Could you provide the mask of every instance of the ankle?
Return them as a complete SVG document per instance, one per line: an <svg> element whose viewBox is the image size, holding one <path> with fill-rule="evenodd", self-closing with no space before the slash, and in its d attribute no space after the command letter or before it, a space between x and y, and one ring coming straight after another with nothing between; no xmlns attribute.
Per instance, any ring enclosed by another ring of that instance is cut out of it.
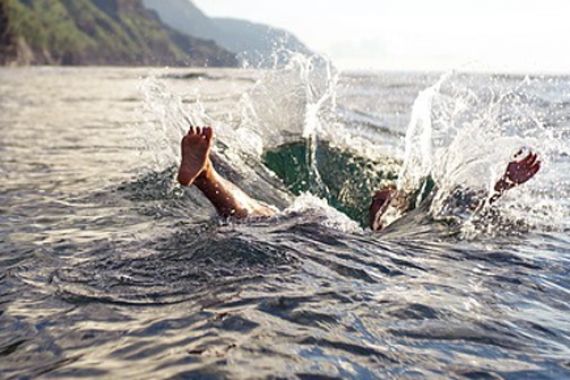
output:
<svg viewBox="0 0 570 380"><path fill-rule="evenodd" d="M209 162L204 169L196 179L194 183L198 188L202 188L210 186L216 181L216 175L215 171L212 166Z"/></svg>

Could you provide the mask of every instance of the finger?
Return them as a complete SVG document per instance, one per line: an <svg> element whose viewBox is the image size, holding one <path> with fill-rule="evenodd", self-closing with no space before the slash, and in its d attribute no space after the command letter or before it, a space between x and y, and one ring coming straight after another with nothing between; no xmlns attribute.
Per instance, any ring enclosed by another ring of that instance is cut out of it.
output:
<svg viewBox="0 0 570 380"><path fill-rule="evenodd" d="M194 134L194 126L190 126L190 128L188 132L189 136L190 135Z"/></svg>
<svg viewBox="0 0 570 380"><path fill-rule="evenodd" d="M195 127L195 132L197 135L201 135L202 133L201 127Z"/></svg>

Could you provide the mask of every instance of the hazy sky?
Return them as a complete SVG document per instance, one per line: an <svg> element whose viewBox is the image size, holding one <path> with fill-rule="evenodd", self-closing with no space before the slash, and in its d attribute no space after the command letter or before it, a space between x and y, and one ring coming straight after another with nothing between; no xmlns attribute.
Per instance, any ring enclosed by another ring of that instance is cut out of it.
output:
<svg viewBox="0 0 570 380"><path fill-rule="evenodd" d="M329 55L339 67L356 69L402 69L441 70L458 69L549 72L570 72L570 0L193 0L209 16L229 16L267 23L290 30L312 49Z"/></svg>

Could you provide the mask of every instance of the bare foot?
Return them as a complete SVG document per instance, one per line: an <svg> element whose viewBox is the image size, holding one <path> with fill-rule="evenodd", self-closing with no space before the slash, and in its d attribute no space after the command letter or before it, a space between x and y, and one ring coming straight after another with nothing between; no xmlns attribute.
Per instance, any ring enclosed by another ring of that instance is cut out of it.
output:
<svg viewBox="0 0 570 380"><path fill-rule="evenodd" d="M191 127L187 135L182 140L181 146L182 150L182 159L177 178L179 183L184 186L191 186L197 178L204 173L211 169L211 165L209 157L212 142L213 132L212 128L206 127L202 128L198 127Z"/></svg>
<svg viewBox="0 0 570 380"><path fill-rule="evenodd" d="M500 192L504 192L524 183L534 177L541 167L541 162L537 154L530 150L520 149L515 155L512 160L508 165L504 175L497 183L495 186L495 191Z"/></svg>

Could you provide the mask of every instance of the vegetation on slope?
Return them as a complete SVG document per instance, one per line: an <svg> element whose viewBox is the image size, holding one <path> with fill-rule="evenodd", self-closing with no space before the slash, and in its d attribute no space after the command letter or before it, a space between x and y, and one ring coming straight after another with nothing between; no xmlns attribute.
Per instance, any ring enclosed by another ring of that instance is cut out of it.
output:
<svg viewBox="0 0 570 380"><path fill-rule="evenodd" d="M253 65L273 64L273 58L282 58L272 56L279 47L289 51L307 54L311 54L310 50L292 34L284 30L265 25L237 19L225 18L211 18L206 15L190 0L142 0L145 6L156 11L162 20L171 27L181 32L201 38L213 40L222 47L237 54Z"/></svg>
<svg viewBox="0 0 570 380"><path fill-rule="evenodd" d="M71 65L94 64L131 65L186 65L233 66L237 64L234 54L219 47L213 42L190 37L174 30L162 23L154 12L147 10L139 0L0 0L0 63L35 64L58 64Z"/></svg>

